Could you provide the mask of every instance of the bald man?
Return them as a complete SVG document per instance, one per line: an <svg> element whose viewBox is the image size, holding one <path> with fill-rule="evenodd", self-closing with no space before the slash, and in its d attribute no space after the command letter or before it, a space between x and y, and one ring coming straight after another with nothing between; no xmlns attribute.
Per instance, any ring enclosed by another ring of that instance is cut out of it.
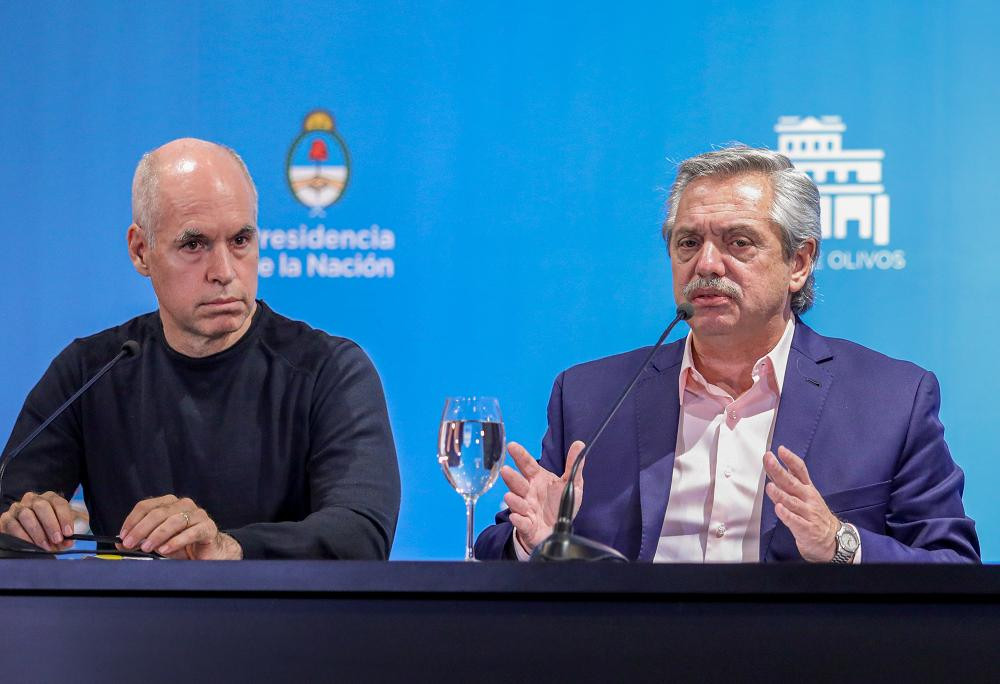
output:
<svg viewBox="0 0 1000 684"><path fill-rule="evenodd" d="M140 357L123 361L46 430L7 469L0 508L0 530L53 552L71 546L73 515L66 501L81 482L95 534L121 537L119 548L190 559L292 558L387 559L393 538L400 498L398 466L380 380L370 360L357 345L280 316L257 298L257 192L244 162L229 148L197 139L179 139L141 157L131 189L133 220L127 231L128 254L135 269L151 281L159 309L72 343L56 358L26 400L6 448L16 444L132 339L142 347Z"/></svg>

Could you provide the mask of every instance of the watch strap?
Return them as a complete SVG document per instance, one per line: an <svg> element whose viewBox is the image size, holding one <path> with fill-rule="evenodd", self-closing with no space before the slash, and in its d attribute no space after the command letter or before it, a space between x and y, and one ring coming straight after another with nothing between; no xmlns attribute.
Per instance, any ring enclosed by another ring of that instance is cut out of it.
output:
<svg viewBox="0 0 1000 684"><path fill-rule="evenodd" d="M853 560L860 546L860 536L855 527L849 523L841 521L841 525L836 534L836 538L837 546L832 561L835 564L850 564ZM852 535L857 541L857 545L854 550L850 550L843 544L843 537L847 535Z"/></svg>

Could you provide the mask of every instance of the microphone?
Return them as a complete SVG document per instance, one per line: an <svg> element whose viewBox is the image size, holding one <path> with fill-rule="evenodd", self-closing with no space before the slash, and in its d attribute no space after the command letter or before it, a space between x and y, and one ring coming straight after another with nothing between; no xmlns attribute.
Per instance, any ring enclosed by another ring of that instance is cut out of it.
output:
<svg viewBox="0 0 1000 684"><path fill-rule="evenodd" d="M627 558L614 548L572 533L573 510L575 503L575 480L582 463L635 385L641 374L678 322L690 319L694 314L694 306L686 301L677 306L675 317L664 331L616 402L610 412L576 459L560 501L559 514L551 535L537 545L531 556L531 561L605 561L628 562Z"/></svg>
<svg viewBox="0 0 1000 684"><path fill-rule="evenodd" d="M137 357L141 350L140 346L135 340L127 340L121 347L119 352L78 390L71 396L11 451L0 457L0 502L2 502L2 490L3 476L7 466L17 456L44 430L95 383L115 366L122 359L128 357ZM48 553L36 546L13 536L0 533L0 558L4 551L14 551L22 553Z"/></svg>

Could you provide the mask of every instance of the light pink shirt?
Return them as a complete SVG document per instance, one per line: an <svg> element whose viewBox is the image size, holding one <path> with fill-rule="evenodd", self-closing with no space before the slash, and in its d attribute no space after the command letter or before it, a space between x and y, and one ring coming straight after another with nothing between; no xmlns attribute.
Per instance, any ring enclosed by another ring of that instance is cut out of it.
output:
<svg viewBox="0 0 1000 684"><path fill-rule="evenodd" d="M772 436L795 324L792 317L776 346L753 365L751 388L735 399L724 390L708 382L694 366L690 333L686 341L679 379L680 410L671 486L663 525L653 562L759 562L760 527L765 479L763 460Z"/></svg>
<svg viewBox="0 0 1000 684"><path fill-rule="evenodd" d="M775 347L753 365L751 387L735 400L724 390L707 382L694 366L690 333L686 339L679 379L680 409L671 486L654 562L759 562L760 529L765 480L763 457L771 442L795 325L792 317ZM517 558L526 561L530 556L518 541L514 545ZM861 563L860 547L852 562Z"/></svg>

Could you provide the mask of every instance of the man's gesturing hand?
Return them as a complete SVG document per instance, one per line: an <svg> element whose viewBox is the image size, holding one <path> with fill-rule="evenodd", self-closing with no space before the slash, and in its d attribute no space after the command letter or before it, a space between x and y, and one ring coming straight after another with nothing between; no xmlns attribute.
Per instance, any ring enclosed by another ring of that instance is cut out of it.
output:
<svg viewBox="0 0 1000 684"><path fill-rule="evenodd" d="M500 474L510 491L504 495L504 501L511 511L510 519L515 528L515 537L524 549L529 552L539 543L551 534L558 515L559 502L574 463L585 445L579 440L571 445L567 455L565 470L561 478L540 466L526 449L516 442L508 443L508 450L517 467L517 471L505 465ZM582 465L575 481L576 499L573 513L574 517L582 503L583 493Z"/></svg>
<svg viewBox="0 0 1000 684"><path fill-rule="evenodd" d="M125 549L141 548L145 552L156 552L166 557L197 560L222 560L242 558L242 549L237 541L230 536L220 532L212 519L189 498L178 499L173 494L141 501L135 506L124 522L119 536Z"/></svg>
<svg viewBox="0 0 1000 684"><path fill-rule="evenodd" d="M840 526L839 520L832 514L818 491L812 483L803 460L787 448L781 446L777 451L787 470L770 450L763 458L766 472L771 481L766 486L766 492L775 505L775 514L792 532L798 549L803 558L810 562L831 562L836 551L836 534Z"/></svg>
<svg viewBox="0 0 1000 684"><path fill-rule="evenodd" d="M47 551L65 550L71 547L74 542L63 538L74 533L74 516L67 500L58 494L48 491L42 494L26 493L21 500L12 504L9 509L0 516L0 531L30 542Z"/></svg>

